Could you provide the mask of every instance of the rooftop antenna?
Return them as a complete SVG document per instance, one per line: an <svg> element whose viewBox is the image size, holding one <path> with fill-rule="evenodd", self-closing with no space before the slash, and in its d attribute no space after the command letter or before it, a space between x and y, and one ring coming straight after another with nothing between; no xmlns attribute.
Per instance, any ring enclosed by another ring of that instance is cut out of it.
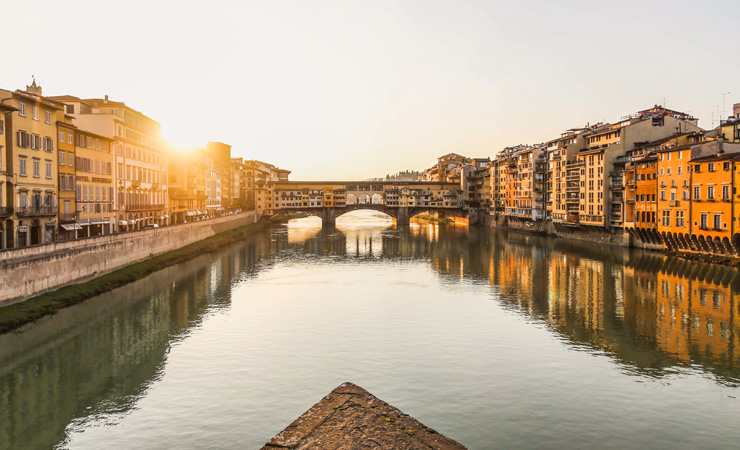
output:
<svg viewBox="0 0 740 450"><path fill-rule="evenodd" d="M727 93L717 94L721 96L722 96L722 102L723 100L722 107L722 116L719 118L725 117L726 119L725 98L726 96L732 93L730 92L725 92Z"/></svg>

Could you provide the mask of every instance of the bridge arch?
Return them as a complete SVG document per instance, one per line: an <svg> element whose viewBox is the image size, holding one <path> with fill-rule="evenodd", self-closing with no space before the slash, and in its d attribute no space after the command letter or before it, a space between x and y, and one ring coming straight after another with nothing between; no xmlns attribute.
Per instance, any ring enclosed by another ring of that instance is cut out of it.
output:
<svg viewBox="0 0 740 450"><path fill-rule="evenodd" d="M357 195L356 195L353 193L347 193L345 203L347 205L353 205L357 204L358 200Z"/></svg>
<svg viewBox="0 0 740 450"><path fill-rule="evenodd" d="M358 195L358 204L364 205L367 204L371 204L371 199L369 195L365 193Z"/></svg>
<svg viewBox="0 0 740 450"><path fill-rule="evenodd" d="M374 193L371 198L371 203L375 205L382 204L384 203L384 200L382 195L378 193Z"/></svg>

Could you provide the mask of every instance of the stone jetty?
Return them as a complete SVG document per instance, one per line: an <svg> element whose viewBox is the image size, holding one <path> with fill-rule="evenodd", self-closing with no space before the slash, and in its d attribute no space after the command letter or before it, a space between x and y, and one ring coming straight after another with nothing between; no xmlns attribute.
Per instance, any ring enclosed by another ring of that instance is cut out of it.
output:
<svg viewBox="0 0 740 450"><path fill-rule="evenodd" d="M328 450L387 449L430 450L461 450L467 448L456 442L442 435L396 408L377 398L357 385L350 383L343 383L336 388L263 446L262 450L290 449L299 450L317 449Z"/></svg>

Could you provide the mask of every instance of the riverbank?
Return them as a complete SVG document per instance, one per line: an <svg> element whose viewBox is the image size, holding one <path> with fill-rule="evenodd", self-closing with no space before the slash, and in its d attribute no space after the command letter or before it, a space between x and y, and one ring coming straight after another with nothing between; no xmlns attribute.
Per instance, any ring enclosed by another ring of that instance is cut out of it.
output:
<svg viewBox="0 0 740 450"><path fill-rule="evenodd" d="M29 299L22 302L0 307L0 333L5 333L45 316L52 314L63 308L79 303L98 295L142 278L160 269L186 261L204 253L211 252L263 230L268 227L267 223L261 222L243 226L226 231L197 242L143 261L126 266L86 282L65 286Z"/></svg>
<svg viewBox="0 0 740 450"><path fill-rule="evenodd" d="M688 260L739 268L740 264L740 258L732 256L715 254L673 250L657 245L644 244L638 241L638 246L632 239L626 235L613 234L601 231L591 231L573 228L566 228L562 231L549 222L509 221L504 222L492 220L485 225L490 228L517 232L527 234L585 242L597 245L607 245L628 248L633 248Z"/></svg>

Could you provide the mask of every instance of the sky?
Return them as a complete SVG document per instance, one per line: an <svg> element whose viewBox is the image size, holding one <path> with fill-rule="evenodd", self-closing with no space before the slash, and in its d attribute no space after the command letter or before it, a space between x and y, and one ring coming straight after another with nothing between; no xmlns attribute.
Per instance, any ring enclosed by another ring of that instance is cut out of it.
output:
<svg viewBox="0 0 740 450"><path fill-rule="evenodd" d="M96 0L0 0L0 12L6 44L0 69L0 89L24 89L34 74L45 95L110 96L160 122L166 139L179 147L203 146L208 140L232 144L232 156L262 160L292 171L291 180L360 180L411 169L420 170L434 165L437 157L452 152L474 157L493 157L505 146L540 143L557 137L566 129L601 121L614 122L629 114L659 104L695 115L703 128L710 128L722 111L730 115L732 103L740 103L740 60L738 56L740 1L624 1L614 2L567 0L468 1L312 0L212 0L205 2L134 0L113 3Z"/></svg>

